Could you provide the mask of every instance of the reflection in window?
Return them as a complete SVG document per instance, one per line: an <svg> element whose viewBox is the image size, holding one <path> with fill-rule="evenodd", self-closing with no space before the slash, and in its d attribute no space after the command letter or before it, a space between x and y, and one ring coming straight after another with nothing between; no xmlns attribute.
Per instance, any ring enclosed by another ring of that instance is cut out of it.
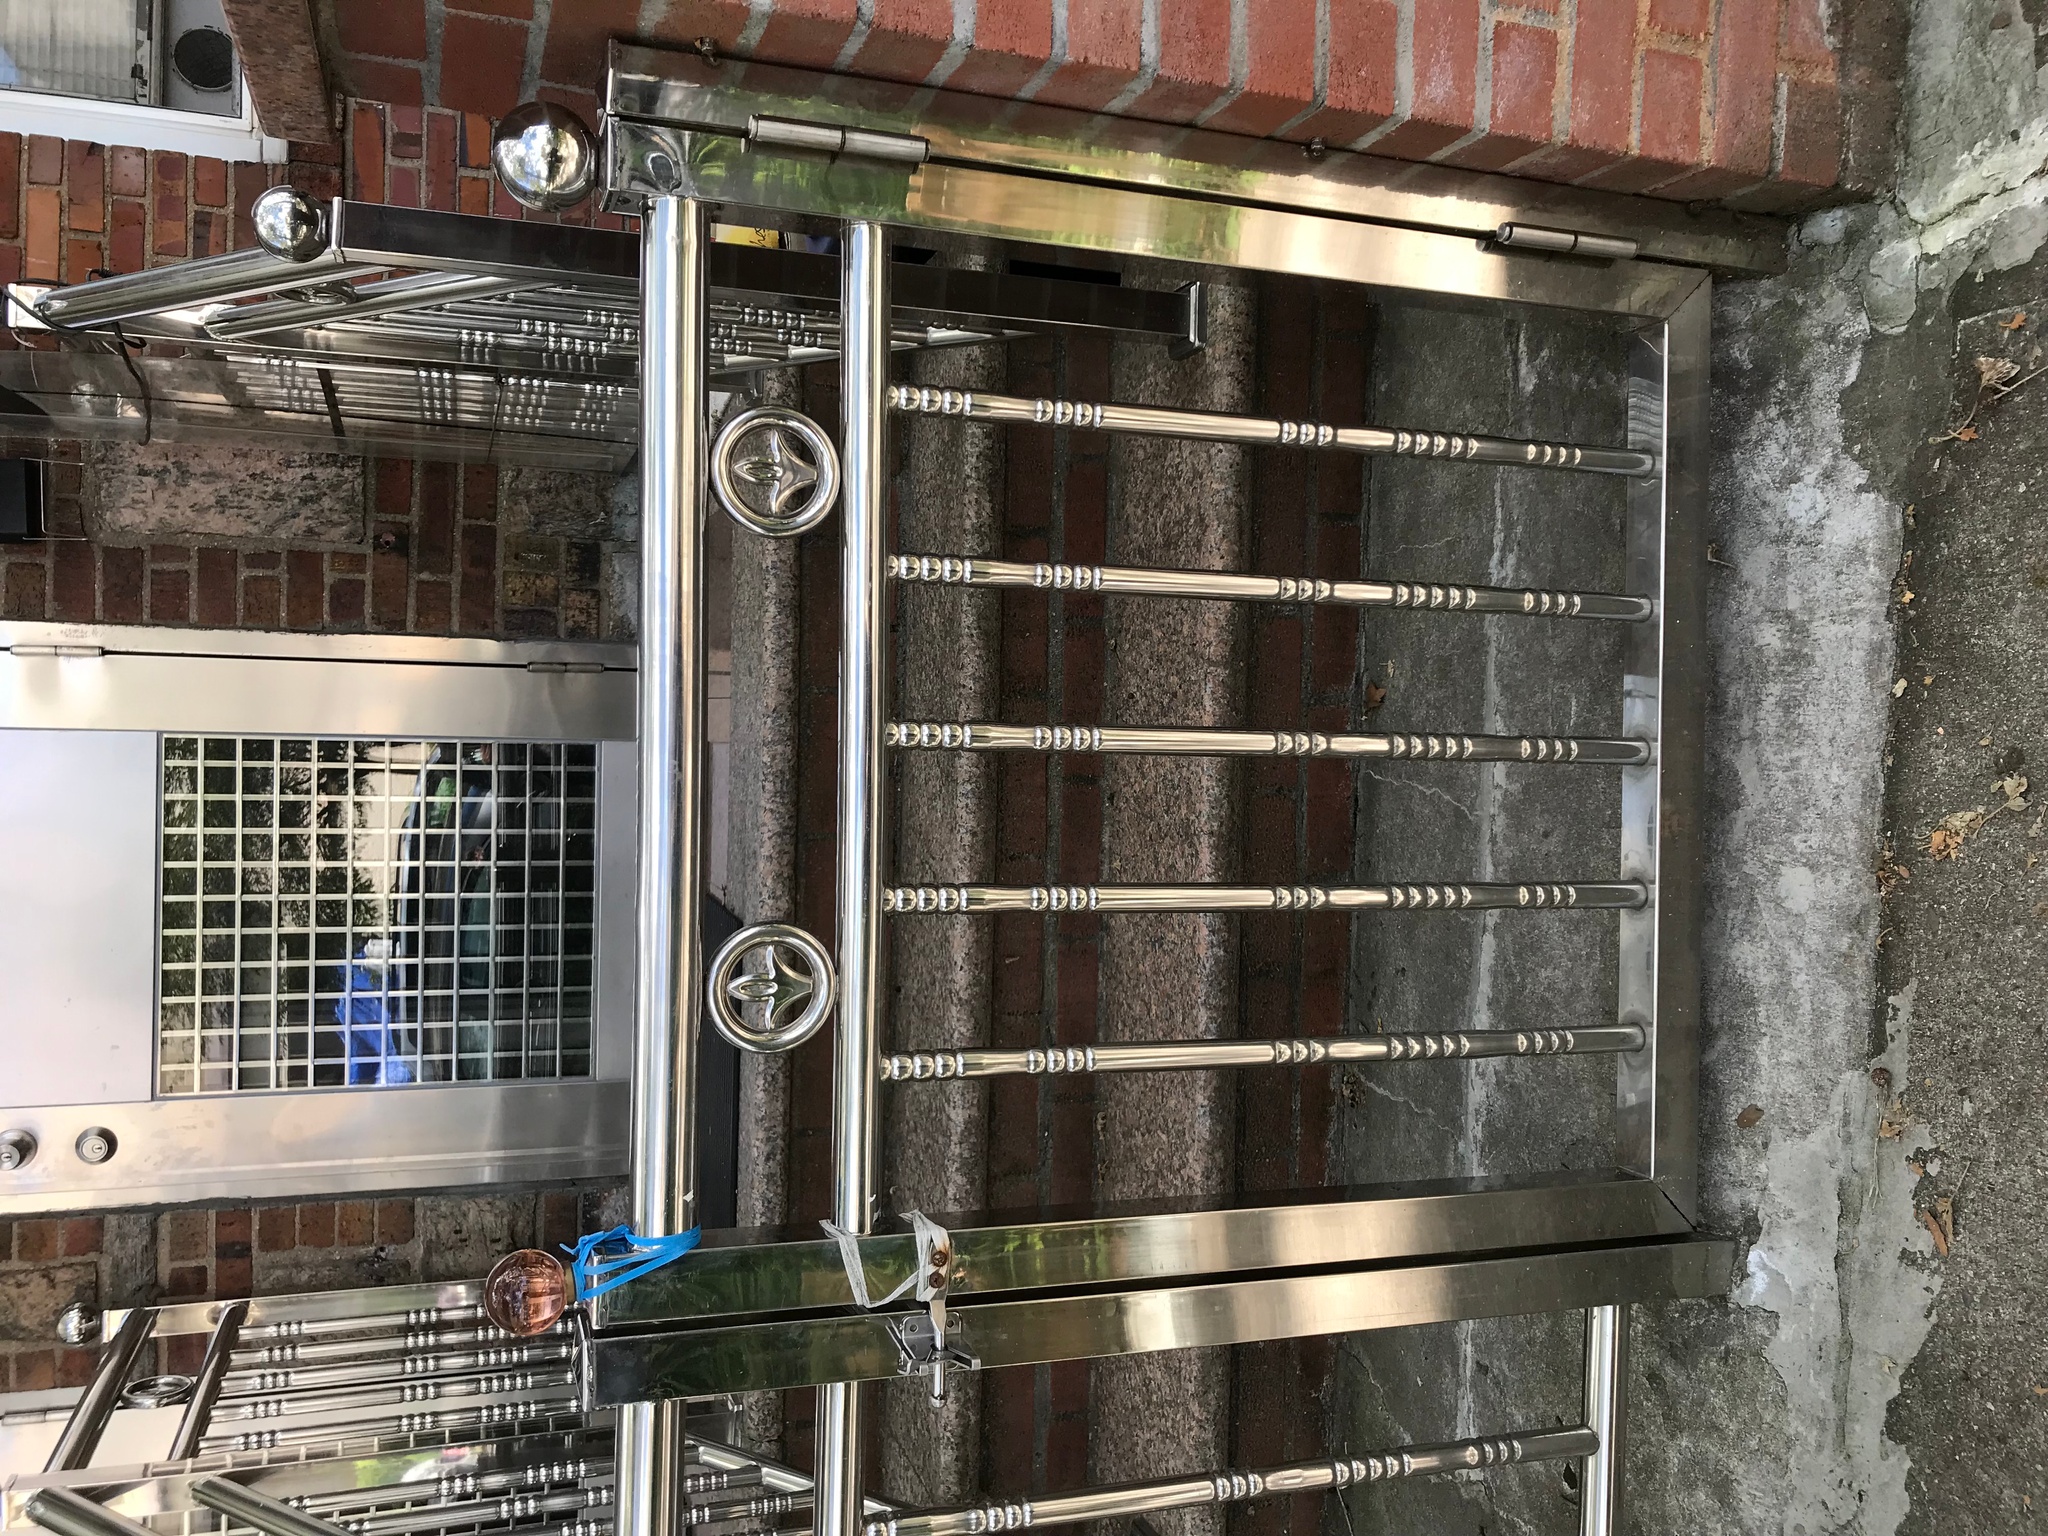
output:
<svg viewBox="0 0 2048 1536"><path fill-rule="evenodd" d="M159 1090L164 1094L590 1076L595 940L596 749L595 745L168 736L164 738L160 917Z"/></svg>

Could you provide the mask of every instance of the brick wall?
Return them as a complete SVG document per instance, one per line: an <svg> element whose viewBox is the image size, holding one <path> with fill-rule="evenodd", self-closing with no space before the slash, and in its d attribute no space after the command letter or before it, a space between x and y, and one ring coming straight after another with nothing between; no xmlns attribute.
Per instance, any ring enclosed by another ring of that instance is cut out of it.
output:
<svg viewBox="0 0 2048 1536"><path fill-rule="evenodd" d="M1848 7L1821 0L1205 0L954 0L950 4L844 0L596 0L552 7L514 0L332 0L324 39L332 74L360 97L491 115L538 94L593 114L606 43L614 35L677 48L707 40L725 54L1307 142L1315 138L1380 154L1682 199L1718 199L1763 211L1809 205L1838 188L1861 192L1888 181L1898 95L1892 56L1904 35L1903 7L1891 2Z"/></svg>
<svg viewBox="0 0 2048 1536"><path fill-rule="evenodd" d="M297 538L256 528L217 538L147 532L147 515L123 515L120 535L100 527L86 451L78 443L0 443L51 456L49 539L0 546L0 618L575 639L630 636L634 615L613 600L607 581L623 558L609 528L609 486L579 475L392 459L363 465L361 515L337 537ZM56 1347L54 1318L73 1299L102 1307L476 1276L509 1247L570 1241L597 1221L601 1192L548 1191L74 1215L0 1222L0 1392L80 1384L90 1373L94 1352ZM490 122L449 112L353 104L341 147L294 145L289 165L272 167L0 133L0 281L74 282L253 244L248 207L265 187L286 179L321 197L340 193L501 215L486 166ZM193 1370L203 1339L164 1341L157 1368ZM164 458L203 465L209 449L178 449Z"/></svg>

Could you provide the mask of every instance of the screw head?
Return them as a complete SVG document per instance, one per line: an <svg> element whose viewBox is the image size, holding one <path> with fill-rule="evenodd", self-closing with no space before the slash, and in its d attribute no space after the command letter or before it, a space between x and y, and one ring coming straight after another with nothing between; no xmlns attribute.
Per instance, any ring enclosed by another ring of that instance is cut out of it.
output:
<svg viewBox="0 0 2048 1536"><path fill-rule="evenodd" d="M64 1308L57 1319L56 1332L60 1341L73 1347L90 1343L100 1338L103 1318L97 1309L80 1302L73 1302Z"/></svg>
<svg viewBox="0 0 2048 1536"><path fill-rule="evenodd" d="M86 1164L96 1166L107 1162L115 1155L118 1143L114 1132L104 1127L89 1127L79 1135L75 1144L76 1155Z"/></svg>
<svg viewBox="0 0 2048 1536"><path fill-rule="evenodd" d="M0 1133L0 1172L11 1172L27 1166L34 1158L37 1148L36 1138L27 1131L11 1129Z"/></svg>

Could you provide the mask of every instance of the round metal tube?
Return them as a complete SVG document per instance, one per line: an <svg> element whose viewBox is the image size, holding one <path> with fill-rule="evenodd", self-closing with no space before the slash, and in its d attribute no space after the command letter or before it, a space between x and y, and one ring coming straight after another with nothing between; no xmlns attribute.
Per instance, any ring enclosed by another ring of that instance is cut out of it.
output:
<svg viewBox="0 0 2048 1536"><path fill-rule="evenodd" d="M897 385L889 391L889 403L895 410L1010 423L1030 423L1209 441L1330 448L1355 452L1561 468L1634 476L1655 473L1658 461L1651 453L1449 433L1361 427L1338 427L1314 422L1277 420L1162 407L1008 396Z"/></svg>
<svg viewBox="0 0 2048 1536"><path fill-rule="evenodd" d="M173 1437L168 1453L169 1461L183 1460L195 1454L218 1399L231 1362L240 1328L249 1311L249 1303L243 1299L224 1307L209 1342L195 1381L193 1393Z"/></svg>
<svg viewBox="0 0 2048 1536"><path fill-rule="evenodd" d="M1411 910L1452 911L1588 909L1640 909L1648 902L1648 888L1641 882L1393 884L1349 887L1266 887L1210 885L1154 885L1005 887L978 885L897 887L885 891L881 910L891 913L977 913L1010 911L1195 912L1281 910Z"/></svg>
<svg viewBox="0 0 2048 1536"><path fill-rule="evenodd" d="M282 259L256 246L215 256L69 286L48 293L35 307L41 317L70 327L95 326L165 310L180 309L378 272L381 265L347 262L331 248L303 263Z"/></svg>
<svg viewBox="0 0 2048 1536"><path fill-rule="evenodd" d="M1628 1306L1606 1305L1586 1310L1584 1380L1585 1420L1598 1444L1587 1452L1580 1481L1581 1536L1614 1536L1622 1527L1621 1471L1624 1457L1623 1419L1628 1347Z"/></svg>
<svg viewBox="0 0 2048 1536"><path fill-rule="evenodd" d="M1242 755L1320 756L1449 761L1510 762L1631 766L1650 761L1649 743L1630 739L1532 737L1448 734L1388 735L1157 727L1027 726L973 722L899 722L888 725L885 744L896 748L1104 752L1122 754L1235 756Z"/></svg>
<svg viewBox="0 0 2048 1536"><path fill-rule="evenodd" d="M137 1307L128 1311L112 1338L104 1345L98 1357L92 1377L43 1468L45 1472L68 1472L88 1465L142 1347L154 1329L157 1316L155 1308Z"/></svg>
<svg viewBox="0 0 2048 1536"><path fill-rule="evenodd" d="M885 723L888 622L885 545L888 514L886 443L890 323L888 240L882 225L858 220L845 228L842 264L842 620L839 718L838 885L837 891L839 999L833 1093L834 1221L855 1234L869 1232L877 1189L878 1154L877 1073L883 992L881 941ZM858 1384L838 1383L820 1387L816 1410L816 1536L856 1536L861 1524L861 1408Z"/></svg>
<svg viewBox="0 0 2048 1536"><path fill-rule="evenodd" d="M1468 1439L1253 1471L1227 1470L1205 1475L1107 1486L1061 1494L893 1516L869 1521L863 1536L983 1536L987 1532L1124 1517L1184 1507L1242 1502L1260 1498L1337 1489L1373 1482L1589 1455L1599 1443L1591 1430L1579 1427Z"/></svg>
<svg viewBox="0 0 2048 1536"><path fill-rule="evenodd" d="M1128 1072L1315 1064L1325 1062L1395 1062L1629 1052L1643 1047L1647 1032L1638 1024L1571 1029L1491 1030L1263 1040L1196 1040L1018 1049L985 1048L895 1054L882 1059L879 1074L882 1081L934 1081L1016 1075Z"/></svg>
<svg viewBox="0 0 2048 1536"><path fill-rule="evenodd" d="M152 1536L148 1528L67 1488L53 1487L40 1490L27 1499L22 1511L29 1520L58 1536Z"/></svg>
<svg viewBox="0 0 2048 1536"><path fill-rule="evenodd" d="M702 955L700 912L703 866L701 757L706 707L703 558L706 475L707 213L695 199L650 198L642 221L641 326L641 490L642 620L640 629L638 931L632 1131L631 1224L641 1237L673 1235L696 1225L696 1180L693 1118ZM667 1536L683 1452L683 1405L628 1404L618 1413L618 1530L622 1536Z"/></svg>
<svg viewBox="0 0 2048 1536"><path fill-rule="evenodd" d="M203 1478L193 1484L190 1491L195 1501L267 1536L347 1536L340 1526L306 1513L267 1495L221 1478Z"/></svg>

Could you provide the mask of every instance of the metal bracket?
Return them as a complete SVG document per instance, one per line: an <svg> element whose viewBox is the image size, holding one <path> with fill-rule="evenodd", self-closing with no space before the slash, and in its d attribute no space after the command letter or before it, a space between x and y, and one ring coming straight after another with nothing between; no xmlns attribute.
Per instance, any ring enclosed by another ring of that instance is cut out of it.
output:
<svg viewBox="0 0 2048 1536"><path fill-rule="evenodd" d="M979 1358L952 1344L940 1344L932 1312L908 1314L890 1324L890 1331L899 1348L899 1376L929 1374L933 1403L943 1401L945 1394L944 1372L948 1366L966 1370L981 1369ZM940 1325L949 1327L940 1308Z"/></svg>
<svg viewBox="0 0 2048 1536"><path fill-rule="evenodd" d="M1198 279L1185 285L1177 292L1184 297L1186 306L1186 326L1184 334L1172 340L1169 345L1170 356L1176 359L1186 358L1204 349L1207 343L1206 308L1206 284Z"/></svg>

